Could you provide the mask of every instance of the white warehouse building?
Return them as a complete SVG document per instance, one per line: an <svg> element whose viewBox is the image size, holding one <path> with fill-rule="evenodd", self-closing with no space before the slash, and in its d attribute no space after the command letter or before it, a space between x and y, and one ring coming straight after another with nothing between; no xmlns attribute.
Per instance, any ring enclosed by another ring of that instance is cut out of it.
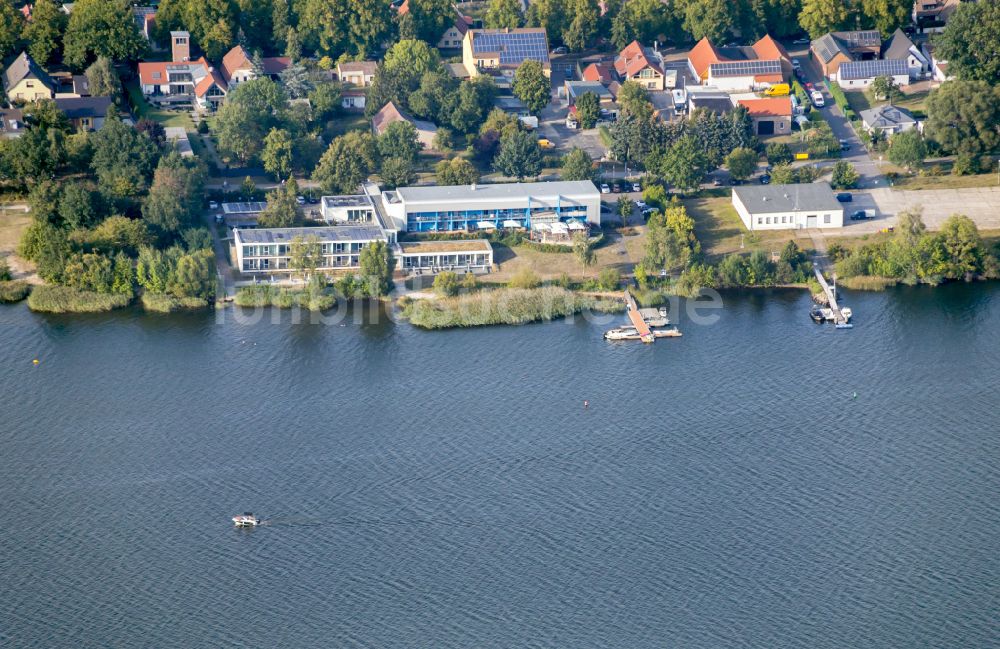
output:
<svg viewBox="0 0 1000 649"><path fill-rule="evenodd" d="M747 229L752 231L763 230L812 228L838 228L844 226L844 208L827 182L818 183L778 185L750 185L733 187L732 203Z"/></svg>

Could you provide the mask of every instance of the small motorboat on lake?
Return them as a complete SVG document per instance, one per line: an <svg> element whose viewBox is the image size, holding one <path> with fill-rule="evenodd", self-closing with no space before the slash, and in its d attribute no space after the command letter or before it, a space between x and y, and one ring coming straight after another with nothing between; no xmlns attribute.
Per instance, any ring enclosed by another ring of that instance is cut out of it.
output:
<svg viewBox="0 0 1000 649"><path fill-rule="evenodd" d="M240 527L255 527L260 524L260 520L250 512L246 512L243 514L232 517L232 520L235 526Z"/></svg>

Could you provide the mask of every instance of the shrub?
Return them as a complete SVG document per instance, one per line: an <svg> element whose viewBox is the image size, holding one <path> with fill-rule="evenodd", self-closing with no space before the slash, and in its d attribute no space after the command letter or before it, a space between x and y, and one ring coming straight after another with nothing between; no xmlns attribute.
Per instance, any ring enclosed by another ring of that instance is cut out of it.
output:
<svg viewBox="0 0 1000 649"><path fill-rule="evenodd" d="M169 313L185 309L193 309L204 308L208 306L207 300L195 297L188 297L178 298L170 294L158 293L144 293L141 298L141 302L143 307L146 311L160 313Z"/></svg>
<svg viewBox="0 0 1000 649"><path fill-rule="evenodd" d="M60 313L92 313L109 311L127 306L130 300L128 296L105 293L99 293L57 285L44 285L33 288L28 299L28 305L31 310L39 312Z"/></svg>
<svg viewBox="0 0 1000 649"><path fill-rule="evenodd" d="M449 297L456 295L459 290L459 282L458 275L451 271L445 271L440 273L434 278L433 287L435 292L442 296Z"/></svg>
<svg viewBox="0 0 1000 649"><path fill-rule="evenodd" d="M508 284L510 288L519 289L531 289L539 287L541 282L538 276L530 268L522 268L515 273Z"/></svg>
<svg viewBox="0 0 1000 649"><path fill-rule="evenodd" d="M792 162L793 158L791 150L787 143L773 142L766 146L766 156L769 164L773 166L781 164L788 164Z"/></svg>
<svg viewBox="0 0 1000 649"><path fill-rule="evenodd" d="M336 296L333 292L326 290L316 290L311 288L301 289L294 289L284 288L268 285L245 286L237 292L234 301L240 307L263 307L270 306L278 308L303 308L314 311L325 310L333 307L336 303Z"/></svg>
<svg viewBox="0 0 1000 649"><path fill-rule="evenodd" d="M621 281L621 277L618 271L617 271L612 268L603 268L598 275L597 284L601 290L610 291L617 290Z"/></svg>
<svg viewBox="0 0 1000 649"><path fill-rule="evenodd" d="M26 282L22 280L10 280L6 281L0 281L0 303L10 303L20 301L27 297L30 291L30 285Z"/></svg>

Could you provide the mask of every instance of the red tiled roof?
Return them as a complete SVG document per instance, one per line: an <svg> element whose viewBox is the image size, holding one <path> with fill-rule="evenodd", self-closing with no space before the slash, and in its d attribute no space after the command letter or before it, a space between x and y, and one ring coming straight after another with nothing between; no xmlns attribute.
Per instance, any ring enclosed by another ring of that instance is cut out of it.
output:
<svg viewBox="0 0 1000 649"><path fill-rule="evenodd" d="M167 76L166 71L168 62L139 62L138 67L141 85L161 85L167 83Z"/></svg>
<svg viewBox="0 0 1000 649"><path fill-rule="evenodd" d="M613 80L612 65L606 62L592 63L585 68L582 73L582 79L586 81L599 82L605 84L609 83Z"/></svg>
<svg viewBox="0 0 1000 649"><path fill-rule="evenodd" d="M653 69L662 74L662 71L658 65L649 60L646 56L645 51L638 41L633 41L621 51L614 64L615 69L619 75L626 78L630 78L636 75L642 70L648 67Z"/></svg>
<svg viewBox="0 0 1000 649"><path fill-rule="evenodd" d="M766 35L753 44L752 48L756 54L759 60L789 59L789 55L782 45L773 39L768 35Z"/></svg>
<svg viewBox="0 0 1000 649"><path fill-rule="evenodd" d="M744 99L738 100L738 104L747 108L748 114L752 117L790 117L792 113L791 97L774 98Z"/></svg>
<svg viewBox="0 0 1000 649"><path fill-rule="evenodd" d="M401 16L407 14L409 11L409 0L404 0L397 9L397 13Z"/></svg>
<svg viewBox="0 0 1000 649"><path fill-rule="evenodd" d="M228 52L224 56L221 62L222 74L227 83L231 80L233 76L238 70L251 67L250 59L244 48L240 45L236 45Z"/></svg>
<svg viewBox="0 0 1000 649"><path fill-rule="evenodd" d="M381 134L388 125L397 121L402 121L413 122L412 118L396 106L394 102L390 101L372 117L372 123L376 134Z"/></svg>
<svg viewBox="0 0 1000 649"><path fill-rule="evenodd" d="M221 74L213 68L209 70L209 73L196 85L194 92L196 96L201 97L205 95L211 87L212 85L216 85L225 92L228 89L226 83Z"/></svg>
<svg viewBox="0 0 1000 649"><path fill-rule="evenodd" d="M707 37L705 37L698 42L688 55L688 59L695 71L702 79L707 78L708 70L711 64L720 62L725 60L718 53Z"/></svg>
<svg viewBox="0 0 1000 649"><path fill-rule="evenodd" d="M278 74L291 66L291 59L287 57L266 57L262 59L263 69L266 74L271 75Z"/></svg>

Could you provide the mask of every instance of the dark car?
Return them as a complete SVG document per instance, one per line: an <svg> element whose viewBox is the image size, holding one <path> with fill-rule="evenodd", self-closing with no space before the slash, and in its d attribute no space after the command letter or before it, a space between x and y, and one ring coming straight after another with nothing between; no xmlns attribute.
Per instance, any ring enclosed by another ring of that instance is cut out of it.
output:
<svg viewBox="0 0 1000 649"><path fill-rule="evenodd" d="M838 201L843 203L852 202L853 198L852 194L844 192L845 193L839 193L835 196Z"/></svg>
<svg viewBox="0 0 1000 649"><path fill-rule="evenodd" d="M853 220L869 220L874 219L874 215L869 213L869 211L865 210L859 210L851 214L850 219Z"/></svg>
<svg viewBox="0 0 1000 649"><path fill-rule="evenodd" d="M765 185L770 183L771 178L769 175L765 174L760 177L760 183Z"/></svg>
<svg viewBox="0 0 1000 649"><path fill-rule="evenodd" d="M849 141L845 139L840 139L839 142L841 151L849 151L851 147L851 145Z"/></svg>

